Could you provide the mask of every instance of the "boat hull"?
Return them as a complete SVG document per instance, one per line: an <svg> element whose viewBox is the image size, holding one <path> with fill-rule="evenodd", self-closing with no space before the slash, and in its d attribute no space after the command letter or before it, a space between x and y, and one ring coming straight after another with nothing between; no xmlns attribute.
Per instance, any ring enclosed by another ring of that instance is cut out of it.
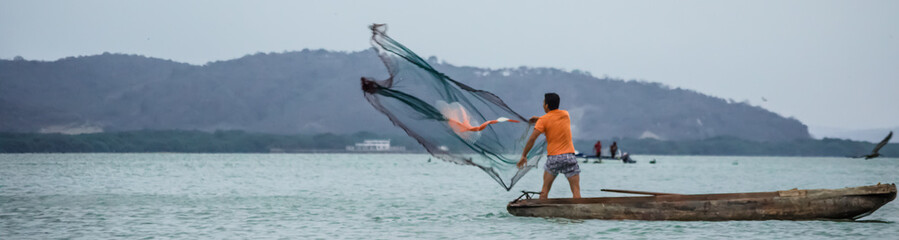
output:
<svg viewBox="0 0 899 240"><path fill-rule="evenodd" d="M877 185L838 189L829 189L793 190L769 192L689 195L665 195L642 197L619 197L568 199L521 199L509 203L507 209L512 215L534 217L553 217L577 219L644 220L697 221L758 220L852 220L868 215L896 197L896 184L879 184Z"/></svg>

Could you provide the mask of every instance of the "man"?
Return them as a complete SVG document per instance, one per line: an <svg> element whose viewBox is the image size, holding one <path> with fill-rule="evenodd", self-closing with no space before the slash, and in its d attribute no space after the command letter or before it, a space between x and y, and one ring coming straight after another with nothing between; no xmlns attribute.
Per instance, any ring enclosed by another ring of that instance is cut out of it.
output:
<svg viewBox="0 0 899 240"><path fill-rule="evenodd" d="M594 146L595 153L596 153L595 155L597 159L601 159L601 152L602 146L601 141L597 141Z"/></svg>
<svg viewBox="0 0 899 240"><path fill-rule="evenodd" d="M614 158L616 157L618 149L617 145L617 141L614 141L612 145L610 146L610 150L611 158L615 159Z"/></svg>
<svg viewBox="0 0 899 240"><path fill-rule="evenodd" d="M547 145L547 160L545 165L544 180L543 186L540 195L540 199L548 199L548 193L557 174L561 173L565 175L568 180L574 198L580 198L579 177L579 167L575 155L575 150L573 145L570 127L570 118L567 111L558 109L560 101L559 95L553 93L545 93L543 107L546 114L540 117L531 117L530 122L536 122L534 130L529 139L523 151L521 159L517 165L520 168L526 165L527 161L527 153L530 151L539 135L545 134Z"/></svg>

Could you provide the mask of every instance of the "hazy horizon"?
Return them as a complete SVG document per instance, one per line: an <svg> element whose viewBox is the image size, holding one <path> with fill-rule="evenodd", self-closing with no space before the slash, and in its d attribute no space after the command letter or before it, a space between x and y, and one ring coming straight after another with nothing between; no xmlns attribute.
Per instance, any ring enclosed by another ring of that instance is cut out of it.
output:
<svg viewBox="0 0 899 240"><path fill-rule="evenodd" d="M490 68L545 67L589 71L593 76L641 80L694 90L705 94L763 107L786 117L793 117L814 128L870 129L899 127L899 110L890 104L899 101L894 91L899 88L899 44L895 44L899 31L899 2L889 1L846 2L834 1L790 1L718 2L714 1L662 2L483 2L472 1L444 3L398 2L383 3L317 2L188 2L168 1L140 2L97 1L0 1L0 58L9 59L20 56L26 59L52 61L64 57L100 54L104 52L134 54L195 64L238 58L247 54L322 49L337 51L361 51L369 48L367 25L375 22L390 24L389 34L423 56L435 56L454 65Z"/></svg>

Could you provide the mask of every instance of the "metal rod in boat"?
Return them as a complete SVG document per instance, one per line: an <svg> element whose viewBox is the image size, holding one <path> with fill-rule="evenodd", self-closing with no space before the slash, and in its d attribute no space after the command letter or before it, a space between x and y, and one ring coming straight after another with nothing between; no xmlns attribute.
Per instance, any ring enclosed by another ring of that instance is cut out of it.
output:
<svg viewBox="0 0 899 240"><path fill-rule="evenodd" d="M682 194L668 193L649 192L643 191L621 190L613 189L612 189L601 189L601 191L609 192L626 193L633 194L652 195L680 195Z"/></svg>

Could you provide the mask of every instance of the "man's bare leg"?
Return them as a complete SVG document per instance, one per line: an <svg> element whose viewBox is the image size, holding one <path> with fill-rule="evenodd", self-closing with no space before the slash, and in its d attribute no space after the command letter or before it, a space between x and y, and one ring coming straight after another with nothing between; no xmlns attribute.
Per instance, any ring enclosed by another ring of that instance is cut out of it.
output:
<svg viewBox="0 0 899 240"><path fill-rule="evenodd" d="M557 175L549 173L548 171L544 171L543 181L544 179L544 181L542 190L540 194L540 199L548 199L548 192L550 191L553 182Z"/></svg>
<svg viewBox="0 0 899 240"><path fill-rule="evenodd" d="M581 198L580 192L579 181L579 174L568 178L568 179L573 196L573 198Z"/></svg>

